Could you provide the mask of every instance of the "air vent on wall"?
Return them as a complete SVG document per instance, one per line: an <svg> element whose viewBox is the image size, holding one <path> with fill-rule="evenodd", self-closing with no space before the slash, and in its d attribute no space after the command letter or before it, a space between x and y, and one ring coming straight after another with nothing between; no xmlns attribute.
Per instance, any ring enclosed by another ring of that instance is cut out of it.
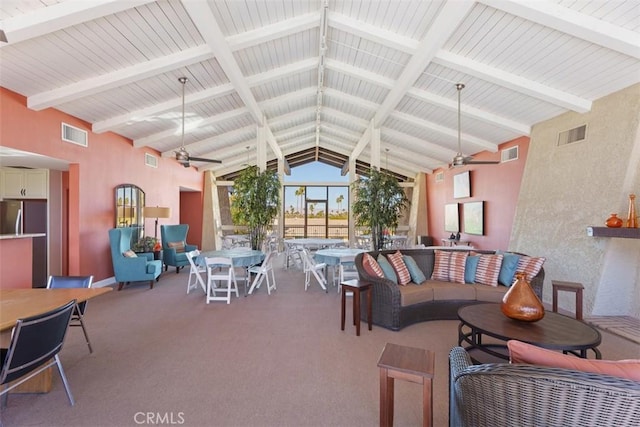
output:
<svg viewBox="0 0 640 427"><path fill-rule="evenodd" d="M88 147L88 132L62 122L62 139L63 141L79 145L84 147Z"/></svg>
<svg viewBox="0 0 640 427"><path fill-rule="evenodd" d="M558 133L558 146L584 141L586 138L586 134L587 126L586 124L569 130Z"/></svg>
<svg viewBox="0 0 640 427"><path fill-rule="evenodd" d="M436 183L443 182L444 180L444 172L441 171L441 172L436 173L435 177L435 181Z"/></svg>
<svg viewBox="0 0 640 427"><path fill-rule="evenodd" d="M516 160L518 159L519 150L518 146L514 146L503 150L501 150L501 162L506 162Z"/></svg>
<svg viewBox="0 0 640 427"><path fill-rule="evenodd" d="M147 153L145 153L145 165L155 168L157 168L158 164L158 160L157 157Z"/></svg>

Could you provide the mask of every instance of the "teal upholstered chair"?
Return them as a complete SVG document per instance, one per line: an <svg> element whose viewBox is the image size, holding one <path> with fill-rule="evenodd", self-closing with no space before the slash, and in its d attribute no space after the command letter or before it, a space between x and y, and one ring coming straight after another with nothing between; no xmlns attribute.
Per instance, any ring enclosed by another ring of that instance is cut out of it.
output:
<svg viewBox="0 0 640 427"><path fill-rule="evenodd" d="M143 253L133 254L130 247L131 243L131 238L133 229L128 227L109 229L109 235L113 268L116 281L119 283L118 290L122 289L124 285L130 282L143 281L149 281L151 290L153 288L154 280L157 281L162 271L162 262L154 259L154 253ZM123 255L126 253L136 255L131 257Z"/></svg>
<svg viewBox="0 0 640 427"><path fill-rule="evenodd" d="M165 272L168 268L168 266L172 266L176 267L176 274L182 268L189 265L189 261L187 258L187 253L194 250L198 249L196 245L191 245L186 243L186 239L189 227L189 224L180 224L176 225L161 225L161 236L163 255L163 261L165 265Z"/></svg>

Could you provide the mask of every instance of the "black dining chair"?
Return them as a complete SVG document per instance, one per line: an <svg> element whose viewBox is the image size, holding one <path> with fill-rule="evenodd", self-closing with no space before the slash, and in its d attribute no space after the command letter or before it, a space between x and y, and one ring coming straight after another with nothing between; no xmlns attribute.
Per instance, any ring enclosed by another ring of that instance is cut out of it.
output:
<svg viewBox="0 0 640 427"><path fill-rule="evenodd" d="M75 404L61 363L58 354L62 348L74 308L76 307L76 300L71 300L67 304L45 313L18 320L12 332L9 347L0 349L0 386L4 386L0 392L1 402L6 402L7 393L14 388L56 364L71 406Z"/></svg>
<svg viewBox="0 0 640 427"><path fill-rule="evenodd" d="M60 288L91 288L93 279L93 276L49 276L47 285L47 289ZM79 303L74 311L71 319L70 326L81 326L90 352L92 354L92 347L84 321L84 317L87 301L84 301Z"/></svg>

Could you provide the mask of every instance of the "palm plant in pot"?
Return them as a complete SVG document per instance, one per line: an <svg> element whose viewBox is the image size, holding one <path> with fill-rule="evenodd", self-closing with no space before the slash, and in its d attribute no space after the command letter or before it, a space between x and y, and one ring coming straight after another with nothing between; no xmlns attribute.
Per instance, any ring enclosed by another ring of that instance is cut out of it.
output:
<svg viewBox="0 0 640 427"><path fill-rule="evenodd" d="M384 232L388 229L395 229L398 224L399 217L408 204L408 200L403 190L396 179L390 175L382 172L375 168L371 168L368 176L362 176L352 184L355 200L352 207L356 225L370 227L373 249L382 250L384 246Z"/></svg>
<svg viewBox="0 0 640 427"><path fill-rule="evenodd" d="M260 171L257 166L247 166L234 181L231 209L231 213L234 224L247 226L250 236L250 242L252 249L260 249L266 237L267 230L279 213L281 184L276 173L272 171Z"/></svg>

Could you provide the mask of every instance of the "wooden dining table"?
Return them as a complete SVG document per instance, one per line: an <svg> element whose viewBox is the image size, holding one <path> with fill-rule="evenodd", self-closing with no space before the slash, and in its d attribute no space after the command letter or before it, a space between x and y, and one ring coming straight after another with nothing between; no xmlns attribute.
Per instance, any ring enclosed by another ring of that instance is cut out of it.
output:
<svg viewBox="0 0 640 427"><path fill-rule="evenodd" d="M112 287L101 287L97 288L64 288L48 289L44 288L0 289L0 340L4 348L9 342L11 329L16 325L18 320L47 312L59 307L75 299L77 303L83 302L111 291ZM51 368L15 388L13 392L20 393L41 393L50 392L52 385L52 379Z"/></svg>
<svg viewBox="0 0 640 427"><path fill-rule="evenodd" d="M48 289L44 288L26 289L0 289L0 332L13 328L19 319L29 317L49 311L59 307L74 299L79 303L111 291L112 287L101 287L97 288L64 288Z"/></svg>

